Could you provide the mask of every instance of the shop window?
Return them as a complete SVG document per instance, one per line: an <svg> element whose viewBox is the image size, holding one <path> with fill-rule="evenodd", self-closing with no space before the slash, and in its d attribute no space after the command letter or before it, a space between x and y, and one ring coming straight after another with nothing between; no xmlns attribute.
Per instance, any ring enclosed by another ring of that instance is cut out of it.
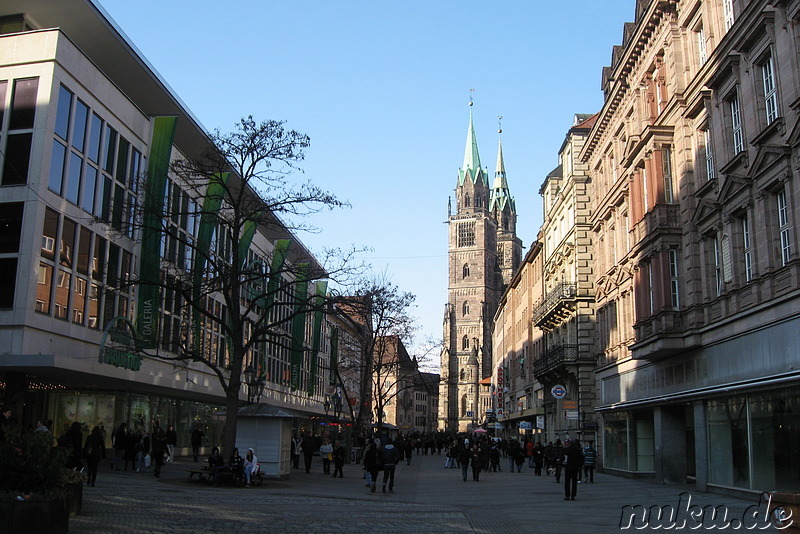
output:
<svg viewBox="0 0 800 534"><path fill-rule="evenodd" d="M18 253L20 244L23 212L23 202L16 202L14 203L0 203L0 253Z"/></svg>
<svg viewBox="0 0 800 534"><path fill-rule="evenodd" d="M18 258L0 258L0 309L9 309L13 308L16 283L16 277Z"/></svg>
<svg viewBox="0 0 800 534"><path fill-rule="evenodd" d="M726 486L748 488L750 484L750 470L747 419L747 405L745 396L737 396L724 399L708 401L707 408L709 479L710 483Z"/></svg>

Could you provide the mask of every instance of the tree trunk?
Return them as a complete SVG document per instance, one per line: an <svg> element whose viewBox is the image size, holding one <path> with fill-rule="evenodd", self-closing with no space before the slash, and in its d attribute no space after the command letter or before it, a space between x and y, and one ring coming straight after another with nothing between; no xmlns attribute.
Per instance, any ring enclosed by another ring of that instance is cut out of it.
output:
<svg viewBox="0 0 800 534"><path fill-rule="evenodd" d="M225 459L232 454L236 441L239 401L238 388L233 388L229 386L226 390L226 411L225 421L223 429L223 440L221 453Z"/></svg>

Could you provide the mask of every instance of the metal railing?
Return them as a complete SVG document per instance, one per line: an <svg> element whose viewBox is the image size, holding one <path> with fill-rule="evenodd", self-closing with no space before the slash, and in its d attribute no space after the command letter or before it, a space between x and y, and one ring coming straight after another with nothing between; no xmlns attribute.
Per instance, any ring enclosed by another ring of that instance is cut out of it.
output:
<svg viewBox="0 0 800 534"><path fill-rule="evenodd" d="M534 362L533 371L534 375L538 376L546 373L565 363L574 363L578 361L579 357L578 345L568 344L553 347L545 352L542 357L538 359Z"/></svg>
<svg viewBox="0 0 800 534"><path fill-rule="evenodd" d="M577 295L577 286L575 283L563 282L558 284L546 294L545 298L541 302L534 311L532 319L534 324L537 324L563 301L568 300L574 300Z"/></svg>

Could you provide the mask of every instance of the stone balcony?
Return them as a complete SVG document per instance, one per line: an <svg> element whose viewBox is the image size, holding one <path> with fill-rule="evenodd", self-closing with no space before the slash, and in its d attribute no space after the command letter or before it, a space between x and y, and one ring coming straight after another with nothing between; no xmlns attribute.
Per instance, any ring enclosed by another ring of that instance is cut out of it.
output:
<svg viewBox="0 0 800 534"><path fill-rule="evenodd" d="M534 310L532 316L532 321L534 325L547 331L557 326L570 317L575 311L577 300L577 287L575 283L562 282L558 284L547 293L545 297Z"/></svg>

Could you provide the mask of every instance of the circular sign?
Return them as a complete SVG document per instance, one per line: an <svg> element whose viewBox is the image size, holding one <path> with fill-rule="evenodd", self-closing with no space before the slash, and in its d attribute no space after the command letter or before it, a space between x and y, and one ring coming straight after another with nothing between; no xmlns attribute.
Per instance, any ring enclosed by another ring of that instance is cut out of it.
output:
<svg viewBox="0 0 800 534"><path fill-rule="evenodd" d="M566 396L567 392L566 387L562 385L554 385L551 389L551 393L554 398L558 399L562 399Z"/></svg>

